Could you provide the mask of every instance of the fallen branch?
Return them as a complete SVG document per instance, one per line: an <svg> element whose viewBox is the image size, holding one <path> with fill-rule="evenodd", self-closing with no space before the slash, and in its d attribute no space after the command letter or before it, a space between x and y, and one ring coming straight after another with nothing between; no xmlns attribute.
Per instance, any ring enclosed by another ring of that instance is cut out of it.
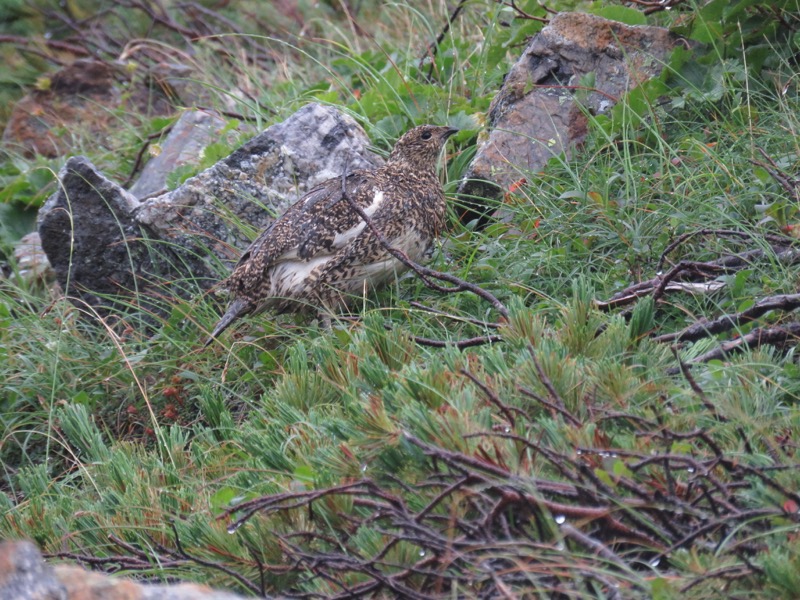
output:
<svg viewBox="0 0 800 600"><path fill-rule="evenodd" d="M800 202L800 179L792 176L783 171L767 153L763 149L759 147L759 151L769 164L753 159L750 162L765 169L781 186L795 203Z"/></svg>
<svg viewBox="0 0 800 600"><path fill-rule="evenodd" d="M661 296L665 291L676 290L684 290L689 291L693 289L684 287L687 279L691 281L705 280L709 277L716 277L722 274L729 274L751 266L755 261L772 258L787 266L797 264L800 260L800 248L796 246L782 245L774 245L769 253L760 249L752 250L724 257L715 261L703 262L686 261L678 264L665 275L660 274L649 280L635 284L615 294L608 301L596 301L595 304L599 310L606 311L633 303L639 298L654 294L656 290L661 289ZM662 282L668 274L670 278L666 285L662 286ZM717 287L711 286L708 291L712 291ZM678 272L672 272L679 267Z"/></svg>
<svg viewBox="0 0 800 600"><path fill-rule="evenodd" d="M576 593L581 571L595 572L601 564L605 582L645 588L632 564L660 560L667 569L670 551L697 546L712 548L721 558L736 559L736 574L757 574L759 569L742 553L763 552L776 517L798 523L799 515L782 508L780 497L795 502L798 495L775 480L767 468L747 464L747 454L727 455L704 429L684 433L672 431L661 424L636 419L647 430L639 433L660 441L658 446L643 451L588 447L574 453L558 453L517 434L495 431L467 435L464 439L485 438L490 445L505 439L522 457L540 451L570 482L530 476L497 464L481 447L458 452L405 433L402 439L428 457L432 471L426 480L412 484L395 480L395 491L369 479L313 490L301 490L258 498L226 511L225 516L241 515L228 529L234 532L258 512L269 515L299 510L314 514L313 505L335 506L335 497L343 495L354 508L346 514L348 526L274 533L285 553L281 565L262 565L268 571L291 563L300 577L287 597L304 597L303 584L315 585L312 578L325 579L331 590L319 598L352 598L390 594L411 598L447 598L467 583L486 593L486 597L517 597L532 585L548 583ZM776 506L754 507L740 500L740 491L763 485L777 493ZM467 371L467 375L508 419L524 426L534 423L523 411L511 413L488 386ZM576 564L567 565L560 559L550 566L546 559L559 539L569 540L587 551L572 554ZM384 541L368 555L349 533L366 526ZM593 472L609 457L627 468L613 474L614 486L604 484ZM401 542L419 549L419 559L396 564L391 551ZM693 446L686 454L660 450L656 447L674 448L678 443ZM705 573L702 578L726 580L729 570ZM788 470L794 466L781 463L775 467Z"/></svg>
<svg viewBox="0 0 800 600"><path fill-rule="evenodd" d="M742 325L753 321L771 311L776 310L787 312L800 308L800 294L784 294L761 299L752 306L738 313L727 315L723 315L710 321L702 321L694 324L680 331L653 337L653 341L662 343L694 341L731 330Z"/></svg>
<svg viewBox="0 0 800 600"><path fill-rule="evenodd" d="M800 323L793 322L788 324L769 328L757 328L743 336L729 341L722 342L720 346L691 360L689 364L697 364L704 363L714 360L723 360L731 354L747 349L757 348L766 345L780 346L795 345L800 341ZM675 369L668 369L668 374L674 374L679 371Z"/></svg>
<svg viewBox="0 0 800 600"><path fill-rule="evenodd" d="M735 237L749 239L763 239L772 244L780 246L792 245L795 241L787 236L771 234L761 234L757 235L746 231L714 229L701 229L682 234L667 246L662 253L655 268L656 272L661 272L668 255L681 245L693 237L702 236L712 236Z"/></svg>

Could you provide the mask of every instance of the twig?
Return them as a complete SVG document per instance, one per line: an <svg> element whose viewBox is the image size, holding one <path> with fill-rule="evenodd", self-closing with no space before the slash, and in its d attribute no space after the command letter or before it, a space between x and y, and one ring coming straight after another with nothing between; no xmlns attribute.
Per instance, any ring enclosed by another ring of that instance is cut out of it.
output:
<svg viewBox="0 0 800 600"><path fill-rule="evenodd" d="M775 162L763 149L759 147L759 151L769 163L769 165L754 159L750 159L750 162L765 169L781 186L789 195L794 202L800 202L800 180L789 175L779 168Z"/></svg>
<svg viewBox="0 0 800 600"><path fill-rule="evenodd" d="M571 423L578 427L582 427L583 423L568 411L562 399L553 385L536 356L535 350L529 342L528 350L540 381L545 388L551 401L546 401L537 395L533 391L518 385L518 389L524 394L535 399L561 414Z"/></svg>
<svg viewBox="0 0 800 600"><path fill-rule="evenodd" d="M41 39L11 35L0 35L0 44L9 43L19 46L27 47L32 45L34 46L43 44L51 49L70 53L76 56L90 56L91 54L87 49L81 46L64 41L49 39ZM56 59L56 58L45 53L36 51L37 54L60 65L64 65L64 62ZM30 51L32 49L26 48Z"/></svg>
<svg viewBox="0 0 800 600"><path fill-rule="evenodd" d="M758 301L752 306L738 313L727 315L723 315L711 321L696 323L678 332L660 335L651 339L659 343L694 341L727 331L739 326L753 321L771 311L776 310L788 312L800 308L800 293L798 294L786 294L767 297Z"/></svg>
<svg viewBox="0 0 800 600"><path fill-rule="evenodd" d="M723 360L730 354L746 349L751 349L766 345L772 345L777 346L789 344L797 344L800 340L800 323L793 322L788 324L769 328L756 328L749 333L739 338L721 343L719 347L694 358L690 362L690 364L706 363L712 360ZM668 369L667 374L674 374L679 371L673 369Z"/></svg>
<svg viewBox="0 0 800 600"><path fill-rule="evenodd" d="M146 137L144 142L137 153L134 164L128 177L125 182L124 181L120 186L126 189L130 186L139 170L141 168L144 154L151 144L152 140L157 139L171 131L174 125L169 125L161 130L151 134Z"/></svg>
<svg viewBox="0 0 800 600"><path fill-rule="evenodd" d="M417 301L410 301L409 304L413 307L428 312L455 320L461 321L475 325L479 327L490 329L497 329L503 326L501 323L492 323L472 318L454 314L427 306Z"/></svg>
<svg viewBox="0 0 800 600"><path fill-rule="evenodd" d="M485 383L480 380L473 374L465 368L461 368L460 372L476 385L482 391L489 401L499 409L506 418L513 429L516 425L516 420L513 413L506 404L502 402L496 392L493 390Z"/></svg>
<svg viewBox="0 0 800 600"><path fill-rule="evenodd" d="M535 16L528 13L519 7L517 5L515 0L495 0L500 4L512 8L515 13L515 18L526 20L530 20L537 21L544 23L549 23L549 20L545 18Z"/></svg>
<svg viewBox="0 0 800 600"><path fill-rule="evenodd" d="M631 2L644 7L643 14L648 15L657 12L671 9L684 3L686 0L657 0L653 1L645 0L631 0Z"/></svg>
<svg viewBox="0 0 800 600"><path fill-rule="evenodd" d="M553 402L546 400L531 390L523 386L518 386L518 391L544 405L551 410L564 416L569 422L580 428L583 424L564 408Z"/></svg>
<svg viewBox="0 0 800 600"><path fill-rule="evenodd" d="M615 553L609 548L598 540L594 539L580 531L570 524L565 522L559 526L565 536L577 542L589 550L600 556L626 573L633 573L632 569Z"/></svg>
<svg viewBox="0 0 800 600"><path fill-rule="evenodd" d="M258 122L260 117L254 116L249 116L238 112L223 110L207 106L198 105L194 107L195 110L218 114L223 116L241 121L250 122ZM259 109L264 110L272 114L277 114L277 110L271 106L259 104Z"/></svg>
<svg viewBox="0 0 800 600"><path fill-rule="evenodd" d="M705 393L693 377L688 367L681 359L677 347L671 345L671 350L679 366L680 371L688 383L691 388L700 399L705 408L718 420L723 422L727 422L727 418L718 414L715 406L708 399Z"/></svg>
<svg viewBox="0 0 800 600"><path fill-rule="evenodd" d="M461 349L483 345L504 342L502 336L498 335L490 335L456 340L441 340L417 336L412 336L413 341L421 346L436 347L441 348L451 346Z"/></svg>
<svg viewBox="0 0 800 600"><path fill-rule="evenodd" d="M691 238L698 236L714 236L737 237L751 239L761 238L766 240L771 243L779 245L789 245L795 242L793 239L786 236L771 234L763 234L757 235L749 232L733 230L713 229L701 229L689 232L681 235L668 245L663 251L655 268L656 272L661 272L665 261L668 255L681 245Z"/></svg>
<svg viewBox="0 0 800 600"><path fill-rule="evenodd" d="M694 587L709 580L716 579L721 579L732 580L739 579L753 575L753 571L747 567L740 565L731 565L713 570L695 578L688 584L680 588L680 593L685 593Z"/></svg>
<svg viewBox="0 0 800 600"><path fill-rule="evenodd" d="M717 519L713 519L691 531L683 538L677 541L665 551L661 553L661 558L667 557L675 551L689 544L694 540L701 536L717 529L724 528L729 521L737 522L760 518L767 518L780 516L784 513L776 509L755 509L748 511L742 511L735 513L724 515Z"/></svg>
<svg viewBox="0 0 800 600"><path fill-rule="evenodd" d="M418 69L422 69L425 59L430 58L430 63L428 72L425 77L430 81L435 64L435 57L438 51L439 46L466 4L467 0L459 0L459 2L450 15L444 26L435 41L431 42L427 47L422 57L419 62Z"/></svg>
<svg viewBox="0 0 800 600"><path fill-rule="evenodd" d="M176 550L171 551L158 544L157 546L164 551L175 554L188 561L210 568L220 571L231 577L240 583L252 592L257 593L261 591L259 587L239 573L228 567L215 561L211 561L203 559L190 555L183 547L181 543L179 534L176 526L174 520L170 520L169 524L173 531Z"/></svg>

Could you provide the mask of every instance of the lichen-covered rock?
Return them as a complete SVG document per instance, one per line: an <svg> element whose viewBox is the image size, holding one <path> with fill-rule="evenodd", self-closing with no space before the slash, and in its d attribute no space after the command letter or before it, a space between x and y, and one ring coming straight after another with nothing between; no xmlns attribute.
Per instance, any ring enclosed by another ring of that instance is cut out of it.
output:
<svg viewBox="0 0 800 600"><path fill-rule="evenodd" d="M670 53L681 39L662 28L649 26L629 26L584 13L559 13L534 37L507 76L502 88L490 106L488 117L489 135L481 145L458 191L466 205L472 207L461 217L464 222L482 216L489 205L515 182L543 168L551 157L564 153L569 156L572 149L585 139L588 124L586 112L600 115L613 107L615 100L631 88L660 73ZM581 78L590 73L595 74L591 90L581 87Z"/></svg>
<svg viewBox="0 0 800 600"><path fill-rule="evenodd" d="M140 584L129 579L113 577L88 571L77 566L62 564L51 566L46 563L38 549L32 542L22 541L0 541L0 600L236 600L244 597L232 593L215 590L206 586L191 584L159 585Z"/></svg>
<svg viewBox="0 0 800 600"><path fill-rule="evenodd" d="M68 600L67 589L55 576L51 568L44 562L38 548L30 541L2 541L0 545L0 600Z"/></svg>
<svg viewBox="0 0 800 600"><path fill-rule="evenodd" d="M195 273L212 274L219 270L213 265L214 257L224 260L231 260L250 244L252 233L265 228L292 203L320 181L340 175L345 171L374 166L381 160L368 151L369 140L362 128L350 117L331 107L310 103L284 121L272 126L218 163L187 181L175 191L146 201L135 212L136 220L152 229L157 238L172 243L193 266Z"/></svg>

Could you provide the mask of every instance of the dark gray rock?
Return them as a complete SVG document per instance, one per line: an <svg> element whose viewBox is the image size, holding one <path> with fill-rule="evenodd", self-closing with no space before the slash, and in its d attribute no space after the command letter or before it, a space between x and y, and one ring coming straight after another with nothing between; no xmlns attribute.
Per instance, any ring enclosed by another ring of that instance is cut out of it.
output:
<svg viewBox="0 0 800 600"><path fill-rule="evenodd" d="M587 114L603 114L613 107L616 99L633 87L659 74L671 51L681 40L663 28L647 26L629 26L584 13L559 13L534 37L506 78L502 88L490 106L488 117L489 136L480 146L458 191L464 203L470 207L461 217L464 222L480 217L484 223L486 209L513 183L542 169L551 157L564 153L569 156L573 148L585 139L588 127ZM592 90L581 89L581 77L594 73Z"/></svg>
<svg viewBox="0 0 800 600"><path fill-rule="evenodd" d="M43 248L62 288L73 303L102 317L111 314L107 308L115 304L108 299L121 294L129 299L147 301L148 291L160 281L172 276L168 248L146 243L147 233L132 217L132 211L139 203L133 196L100 174L85 157L74 157L69 159L58 175L61 183L58 191L49 198L39 212L38 229Z"/></svg>
<svg viewBox="0 0 800 600"><path fill-rule="evenodd" d="M102 316L126 309L132 301L140 303L146 310L160 315L159 298L196 294L199 289L208 289L227 273L227 267L250 242L251 238L311 187L345 171L381 164L382 159L368 151L369 141L364 131L353 119L332 108L310 103L286 120L265 130L220 162L189 180L176 190L142 202L103 175L84 157L71 157L60 172L60 188L40 209L38 227L42 245L62 288L75 304L89 305Z"/></svg>

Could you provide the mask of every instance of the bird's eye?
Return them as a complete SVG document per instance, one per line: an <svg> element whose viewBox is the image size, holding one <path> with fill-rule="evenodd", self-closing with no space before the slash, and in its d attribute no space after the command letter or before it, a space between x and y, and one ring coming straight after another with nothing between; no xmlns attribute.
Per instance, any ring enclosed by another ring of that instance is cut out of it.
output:
<svg viewBox="0 0 800 600"><path fill-rule="evenodd" d="M432 133L429 131L424 131L421 136L422 139L424 140L428 140L432 137Z"/></svg>

